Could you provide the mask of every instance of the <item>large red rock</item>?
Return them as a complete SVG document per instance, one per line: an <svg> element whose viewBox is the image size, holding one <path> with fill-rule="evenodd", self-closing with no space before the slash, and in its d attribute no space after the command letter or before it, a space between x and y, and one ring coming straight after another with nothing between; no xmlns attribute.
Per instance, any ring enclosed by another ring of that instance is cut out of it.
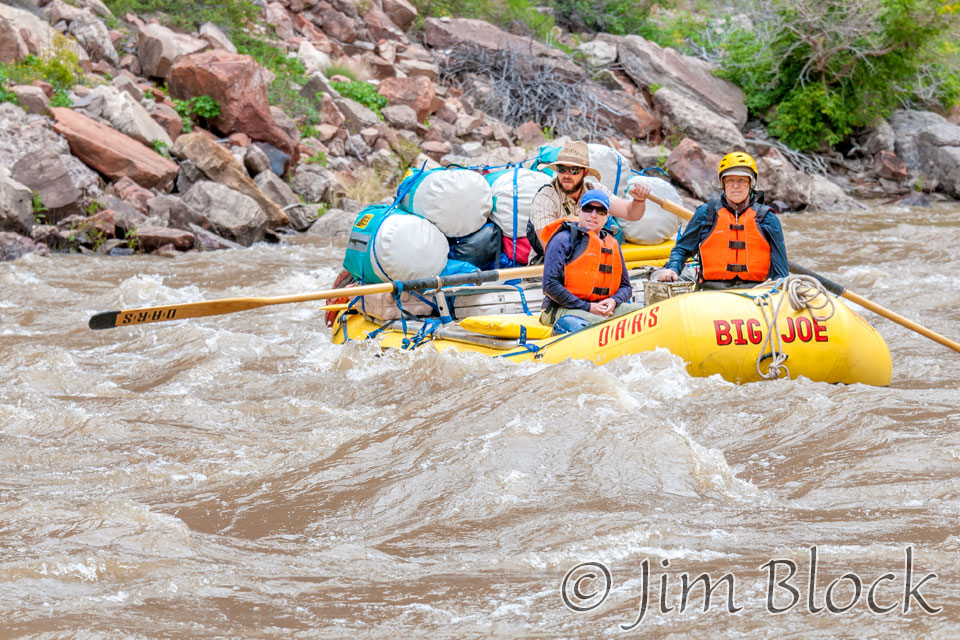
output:
<svg viewBox="0 0 960 640"><path fill-rule="evenodd" d="M66 138L72 153L87 165L114 180L127 176L143 187L169 191L178 172L179 168L177 164L163 157L141 143L88 117L67 108L51 108L51 112L55 120L54 129Z"/></svg>
<svg viewBox="0 0 960 640"><path fill-rule="evenodd" d="M393 23L397 25L400 29L407 29L411 24L418 14L416 7L406 0L383 0L383 10Z"/></svg>
<svg viewBox="0 0 960 640"><path fill-rule="evenodd" d="M423 122L430 115L436 93L435 86L429 78L420 76L404 78L386 78L381 81L378 90L380 94L387 98L390 104L398 104L410 106L417 114L418 121Z"/></svg>
<svg viewBox="0 0 960 640"><path fill-rule="evenodd" d="M690 138L684 138L672 151L666 161L666 168L670 176L701 200L706 200L715 195L719 192L717 169L721 156L713 154Z"/></svg>
<svg viewBox="0 0 960 640"><path fill-rule="evenodd" d="M388 15L371 3L370 7L363 15L364 22L374 39L378 41L383 39L390 40L406 40L405 36L402 30L397 27L392 21Z"/></svg>
<svg viewBox="0 0 960 640"><path fill-rule="evenodd" d="M171 72L170 87L172 95L178 98L187 99L195 96L208 95L219 103L221 114L210 123L226 135L238 132L246 133L252 140L268 142L287 153L296 161L298 152L295 142L276 122L270 112L270 106L267 96L267 84L262 69L252 56L233 54L219 49L186 56L175 64Z"/></svg>
<svg viewBox="0 0 960 640"><path fill-rule="evenodd" d="M351 44L357 39L357 29L354 19L332 8L320 12L314 15L314 21L318 23L325 34L342 43Z"/></svg>

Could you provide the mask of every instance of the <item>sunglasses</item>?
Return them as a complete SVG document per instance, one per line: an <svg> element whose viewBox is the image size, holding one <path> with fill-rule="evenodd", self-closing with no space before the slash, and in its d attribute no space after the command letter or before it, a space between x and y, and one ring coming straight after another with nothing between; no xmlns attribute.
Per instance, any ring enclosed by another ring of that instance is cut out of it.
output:
<svg viewBox="0 0 960 640"><path fill-rule="evenodd" d="M561 165L557 165L554 170L559 174L563 174L568 173L574 176L579 175L583 171L582 167L571 166Z"/></svg>
<svg viewBox="0 0 960 640"><path fill-rule="evenodd" d="M595 213L600 216L606 216L609 212L604 208L596 205L588 204L581 207L581 211L588 213Z"/></svg>

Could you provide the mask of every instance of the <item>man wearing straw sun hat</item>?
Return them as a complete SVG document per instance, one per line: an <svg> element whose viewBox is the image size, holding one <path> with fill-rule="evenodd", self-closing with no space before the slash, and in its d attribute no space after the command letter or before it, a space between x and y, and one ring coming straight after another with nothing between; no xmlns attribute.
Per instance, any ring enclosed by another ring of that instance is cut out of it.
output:
<svg viewBox="0 0 960 640"><path fill-rule="evenodd" d="M650 188L642 184L633 184L628 192L633 201L614 196L611 191L601 184L599 172L590 167L588 145L582 141L569 141L563 145L556 160L546 167L556 172L554 179L539 190L532 201L530 217L527 230L527 236L532 248L543 255L541 238L544 228L550 223L561 218L577 216L579 199L587 190L600 190L610 198L610 215L630 221L641 219L645 212L645 201L650 192Z"/></svg>

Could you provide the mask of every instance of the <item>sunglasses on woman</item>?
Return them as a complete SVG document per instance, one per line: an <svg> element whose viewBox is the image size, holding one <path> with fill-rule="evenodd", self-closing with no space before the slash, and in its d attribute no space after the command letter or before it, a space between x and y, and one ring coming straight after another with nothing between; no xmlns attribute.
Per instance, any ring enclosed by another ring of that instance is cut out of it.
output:
<svg viewBox="0 0 960 640"><path fill-rule="evenodd" d="M586 213L595 213L600 216L606 216L609 212L604 208L596 205L588 204L581 207L581 210Z"/></svg>
<svg viewBox="0 0 960 640"><path fill-rule="evenodd" d="M556 165L555 169L557 173L562 174L568 173L574 176L578 175L582 172L583 168L582 167L561 165Z"/></svg>

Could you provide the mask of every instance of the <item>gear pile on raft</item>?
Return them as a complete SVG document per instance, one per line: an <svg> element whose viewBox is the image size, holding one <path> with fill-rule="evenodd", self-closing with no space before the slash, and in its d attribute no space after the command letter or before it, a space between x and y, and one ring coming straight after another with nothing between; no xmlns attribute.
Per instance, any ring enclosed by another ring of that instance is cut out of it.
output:
<svg viewBox="0 0 960 640"><path fill-rule="evenodd" d="M402 182L392 202L368 206L356 216L336 288L360 287L376 283L394 283L393 292L341 298L326 313L335 343L373 339L384 348L472 351L516 361L560 362L570 357L604 363L620 356L665 348L685 361L690 375L719 375L733 383L802 377L824 382L889 385L892 367L888 347L878 332L862 317L824 289L816 278L788 274L779 220L762 202L755 162L742 151L726 155L717 170L722 194L691 213L682 208L682 199L659 169L634 170L626 157L608 146L590 143L587 169L597 177L605 196L584 204L579 211L598 211L606 220L596 237L616 239L632 290L619 315L604 318L583 312L584 321L570 323L543 292L547 283L527 277L546 249L530 218L535 195L560 180L555 171L569 148L548 146L521 164L411 170ZM642 184L650 195L640 220L608 216L609 200L627 199L634 184ZM576 226L569 210L565 229Z"/></svg>

